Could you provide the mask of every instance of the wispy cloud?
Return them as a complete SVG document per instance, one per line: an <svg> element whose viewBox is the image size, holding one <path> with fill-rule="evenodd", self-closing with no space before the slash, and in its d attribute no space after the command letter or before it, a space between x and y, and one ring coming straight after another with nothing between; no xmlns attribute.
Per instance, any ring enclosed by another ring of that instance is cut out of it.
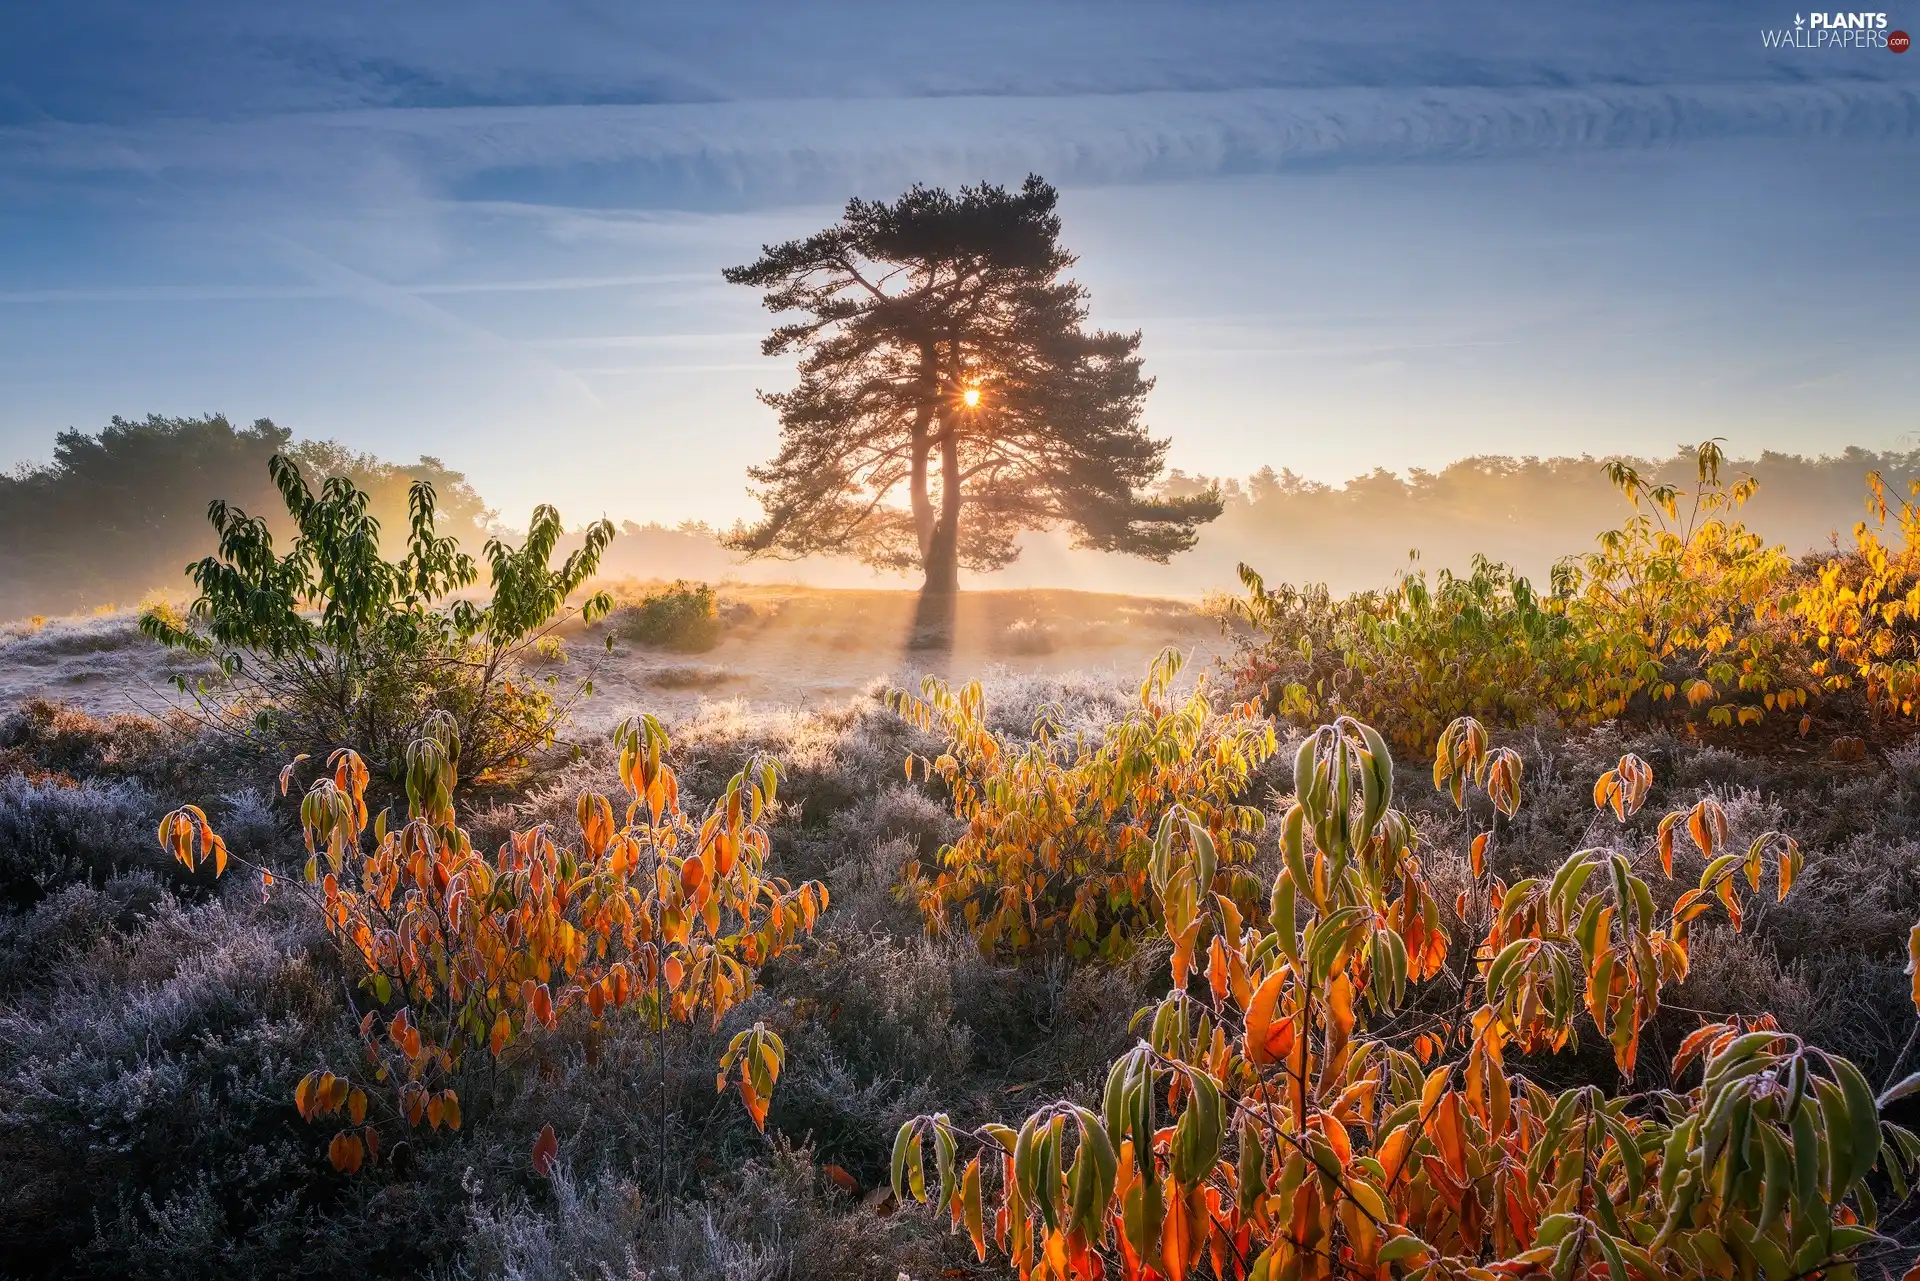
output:
<svg viewBox="0 0 1920 1281"><path fill-rule="evenodd" d="M125 172L219 177L242 187L307 192L364 170L371 155L400 165L442 190L509 180L524 188L552 184L564 191L590 169L593 182L652 207L807 200L828 192L892 187L912 178L954 179L1040 170L1070 185L1172 180L1336 165L1469 160L1748 138L1910 141L1920 137L1920 87L1870 80L1800 84L1598 85L1560 89L1502 87L1270 89L1035 97L997 96L863 100L357 110L223 121L175 120L136 126L45 124L0 129L0 170L49 182Z"/></svg>
<svg viewBox="0 0 1920 1281"><path fill-rule="evenodd" d="M75 303L165 303L209 301L238 301L319 300L365 298L365 287L332 285L179 284L169 285L78 287L16 290L0 290L0 304ZM711 283L712 273L679 272L646 274L385 285L384 289L421 297L458 295L567 292L665 284Z"/></svg>
<svg viewBox="0 0 1920 1281"><path fill-rule="evenodd" d="M757 345L763 335L757 331L736 331L732 332L579 336L536 340L534 345L552 348L601 348L605 349L697 347L715 345L736 347Z"/></svg>
<svg viewBox="0 0 1920 1281"><path fill-rule="evenodd" d="M310 276L319 285L371 306L478 345L488 353L511 360L564 394L577 407L583 405L596 412L606 410L603 400L584 379L542 357L525 344L516 342L426 300L418 293L400 289L280 236L270 237L290 266Z"/></svg>

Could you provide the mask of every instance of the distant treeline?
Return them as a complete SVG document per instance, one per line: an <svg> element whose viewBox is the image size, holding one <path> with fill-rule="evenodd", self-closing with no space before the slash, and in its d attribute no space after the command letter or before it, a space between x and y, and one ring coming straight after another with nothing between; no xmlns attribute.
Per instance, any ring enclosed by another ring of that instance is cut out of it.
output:
<svg viewBox="0 0 1920 1281"><path fill-rule="evenodd" d="M1325 582L1340 591L1385 584L1419 551L1418 567L1463 569L1482 552L1543 583L1554 559L1590 549L1597 534L1631 515L1627 503L1605 478L1602 458L1480 456L1435 471L1375 472L1333 486L1267 467L1242 480L1171 474L1166 488L1176 495L1215 485L1226 498L1224 515L1203 530L1196 548L1167 565L1073 550L1058 535L1029 536L1023 558L1004 573L971 580L977 586L1055 586L1179 596L1236 586L1235 565L1250 562L1272 581ZM62 432L51 464L0 476L0 618L71 612L109 603L131 605L152 590L184 591L183 567L212 550L205 508L217 496L284 527L283 509L267 478L266 459L278 450L293 455L310 476L347 475L370 494L385 531L397 540L404 532L406 487L417 477L434 483L451 531L476 550L498 519L462 474L431 458L400 466L326 442L298 441L266 419L238 429L222 417L150 418L139 422L116 419L97 434ZM1760 481L1758 494L1741 514L1750 528L1800 554L1850 540L1853 525L1865 515L1866 476L1877 471L1898 495L1920 474L1920 453L1848 450L1815 457L1770 452L1729 466ZM849 561L762 562L742 566L718 542L718 531L695 521L672 527L627 521L602 565L608 577L809 582L826 586L874 585L875 575ZM1632 459L1645 475L1678 480L1692 474L1690 450L1663 460Z"/></svg>
<svg viewBox="0 0 1920 1281"><path fill-rule="evenodd" d="M464 477L428 457L411 466L394 465L330 442L293 441L290 432L265 419L238 429L224 417L174 418L150 416L142 422L116 418L96 435L73 430L58 434L52 463L0 475L0 618L71 612L108 604L132 605L154 589L185 590L184 567L214 549L206 508L215 497L268 520L278 535L287 529L284 505L268 479L267 460L278 451L294 457L316 486L324 476L346 475L367 492L385 533L397 540L406 533L406 489L416 477L434 483L450 531L478 548L494 517Z"/></svg>
<svg viewBox="0 0 1920 1281"><path fill-rule="evenodd" d="M1542 584L1554 560L1593 548L1595 536L1632 515L1631 506L1604 474L1605 459L1593 457L1520 458L1481 456L1463 459L1435 473L1414 469L1402 475L1381 469L1334 487L1266 467L1243 482L1172 475L1169 486L1179 492L1216 484L1226 496L1226 511L1206 531L1179 576L1231 580L1234 562L1252 562L1272 579L1327 582L1338 590L1380 585L1418 549L1420 566L1464 569L1477 552L1508 563ZM1766 451L1756 459L1731 459L1723 479L1751 473L1760 488L1740 514L1747 526L1796 555L1828 547L1835 538L1850 546L1854 525L1866 515L1867 475L1878 471L1890 492L1903 496L1920 471L1920 452L1882 453L1851 447L1838 454L1814 457ZM1690 448L1666 459L1627 459L1654 481L1692 481L1697 463Z"/></svg>

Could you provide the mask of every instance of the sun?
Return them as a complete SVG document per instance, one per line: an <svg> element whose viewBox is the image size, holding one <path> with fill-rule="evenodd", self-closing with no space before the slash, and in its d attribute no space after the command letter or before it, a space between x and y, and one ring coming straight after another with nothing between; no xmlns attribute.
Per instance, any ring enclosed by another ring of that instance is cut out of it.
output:
<svg viewBox="0 0 1920 1281"><path fill-rule="evenodd" d="M976 408L980 400L980 390L976 387L969 387L964 390L962 397L965 406L969 408Z"/></svg>

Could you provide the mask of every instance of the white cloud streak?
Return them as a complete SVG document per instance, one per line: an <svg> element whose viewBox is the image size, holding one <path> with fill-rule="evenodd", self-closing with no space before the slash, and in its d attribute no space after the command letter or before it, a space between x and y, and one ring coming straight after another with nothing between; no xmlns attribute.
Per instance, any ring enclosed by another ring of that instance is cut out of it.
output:
<svg viewBox="0 0 1920 1281"><path fill-rule="evenodd" d="M813 198L818 191L883 189L917 177L946 180L1038 170L1069 185L1164 181L1336 165L1472 160L1745 138L1902 141L1920 138L1920 88L1872 80L1801 84L1599 85L1571 89L1465 88L1249 89L1060 97L988 97L352 110L227 121L171 120L136 126L45 124L0 129L0 167L14 182L158 172L177 178L217 175L242 186L303 193L364 171L376 156L445 189L501 175L563 174L572 169L628 167L625 186L655 208L732 199L750 205Z"/></svg>
<svg viewBox="0 0 1920 1281"><path fill-rule="evenodd" d="M415 293L392 286L284 238L275 236L271 238L289 264L309 275L318 284L364 304L454 336L520 365L562 393L568 401L601 414L606 408L604 401L582 377L549 361L523 343L515 342L438 306Z"/></svg>
<svg viewBox="0 0 1920 1281"><path fill-rule="evenodd" d="M0 304L81 303L167 303L211 301L255 301L364 299L365 288L328 285L179 284L173 285L74 287L0 291ZM712 273L681 272L632 275L614 275L514 280L452 282L400 285L383 284L383 288L415 296L436 296L578 291L664 284L711 283Z"/></svg>

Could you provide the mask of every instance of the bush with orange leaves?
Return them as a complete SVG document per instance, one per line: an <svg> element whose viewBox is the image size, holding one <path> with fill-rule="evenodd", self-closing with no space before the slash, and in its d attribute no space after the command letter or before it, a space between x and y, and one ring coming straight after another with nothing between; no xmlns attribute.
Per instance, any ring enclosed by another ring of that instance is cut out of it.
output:
<svg viewBox="0 0 1920 1281"><path fill-rule="evenodd" d="M1796 640L1815 650L1811 668L1823 692L1858 688L1872 712L1906 716L1920 715L1920 505L1920 482L1915 482L1894 511L1901 538L1897 545L1880 541L1889 513L1884 482L1878 473L1868 473L1867 509L1874 523L1863 521L1855 526L1853 552L1834 556L1818 567L1817 576L1797 593L1792 613Z"/></svg>
<svg viewBox="0 0 1920 1281"><path fill-rule="evenodd" d="M450 719L440 718L406 752L407 820L392 828L384 811L368 825L366 766L350 749L336 752L301 800L301 821L309 853L304 887L357 981L356 1016L365 1060L352 1071L315 1070L299 1081L293 1100L305 1120L339 1119L329 1158L345 1172L378 1159L383 1127L461 1126L461 1102L452 1082L477 1055L505 1061L534 1029L555 1030L569 1009L592 1025L627 1015L659 1029L707 1016L714 1027L754 990L756 968L812 930L828 894L817 881L794 886L765 874L767 816L776 799L778 767L758 757L736 774L699 822L682 811L664 728L649 716L626 721L615 733L621 779L633 797L620 819L608 798L589 792L577 801L581 848L563 846L545 825L513 834L491 858L474 849L452 806L459 750ZM721 1063L720 1088L736 1069L741 1096L756 1125L762 1127L785 1051L778 1035L757 1022L734 1038ZM163 819L160 842L188 867L206 861L222 872L230 856L200 810L188 805ZM300 763L298 757L280 775L284 793ZM269 891L272 872L256 868Z"/></svg>
<svg viewBox="0 0 1920 1281"><path fill-rule="evenodd" d="M1770 864L1783 897L1802 861L1795 842L1771 831L1743 850L1729 850L1726 818L1711 800L1667 818L1651 850L1580 849L1549 875L1505 885L1486 868L1492 828L1472 834L1472 886L1455 906L1477 943L1453 968L1411 824L1392 808L1392 761L1378 733L1346 717L1310 736L1295 759L1295 798L1280 832L1281 866L1263 910L1248 914L1230 892L1214 834L1177 805L1161 821L1150 850L1152 899L1169 934L1199 920L1207 963L1191 983L1176 957L1171 993L1138 1016L1145 1036L1112 1067L1099 1110L1061 1101L1010 1125L959 1128L942 1115L916 1117L897 1132L892 1166L896 1196L934 1202L985 1258L992 1241L1026 1277L1320 1281L1326 1278L1791 1278L1851 1278L1900 1249L1876 1229L1880 1194L1906 1195L1920 1141L1879 1114L1889 1101L1920 1088L1920 1073L1876 1096L1857 1068L1782 1031L1768 1017L1703 1024L1678 1046L1673 1080L1696 1068L1695 1085L1612 1095L1592 1085L1553 1093L1509 1068L1508 1055L1573 1045L1583 1014L1606 1039L1627 1082L1663 985L1685 976L1691 922L1722 908L1739 929L1743 895L1758 892ZM1473 787L1509 817L1521 803L1520 757L1491 747L1483 727L1466 719L1449 726L1436 757L1435 783L1461 803ZM1701 880L1662 911L1640 869L1665 864L1683 831L1707 859ZM1631 755L1598 781L1595 803L1623 821L1647 799L1651 769ZM1410 1004L1415 985L1442 985L1441 1000Z"/></svg>
<svg viewBox="0 0 1920 1281"><path fill-rule="evenodd" d="M933 868L909 867L899 891L919 906L930 931L939 932L956 916L987 951L1021 952L1050 945L1078 957L1122 955L1155 919L1148 871L1155 823L1175 804L1208 834L1243 905L1259 898L1259 884L1237 866L1251 859L1265 816L1242 798L1252 775L1277 749L1275 729L1250 702L1216 713L1203 682L1180 700L1171 691L1184 659L1171 648L1158 655L1139 691L1137 707L1095 739L1083 734L1064 739L1044 709L1028 743L1011 742L988 727L982 688L975 682L955 692L945 682L928 677L921 699L896 693L892 705L919 729L940 729L950 744L936 759L909 757L905 772L939 776L951 790L954 815L968 825L957 841L939 851ZM1191 960L1192 936L1169 925L1180 967Z"/></svg>

